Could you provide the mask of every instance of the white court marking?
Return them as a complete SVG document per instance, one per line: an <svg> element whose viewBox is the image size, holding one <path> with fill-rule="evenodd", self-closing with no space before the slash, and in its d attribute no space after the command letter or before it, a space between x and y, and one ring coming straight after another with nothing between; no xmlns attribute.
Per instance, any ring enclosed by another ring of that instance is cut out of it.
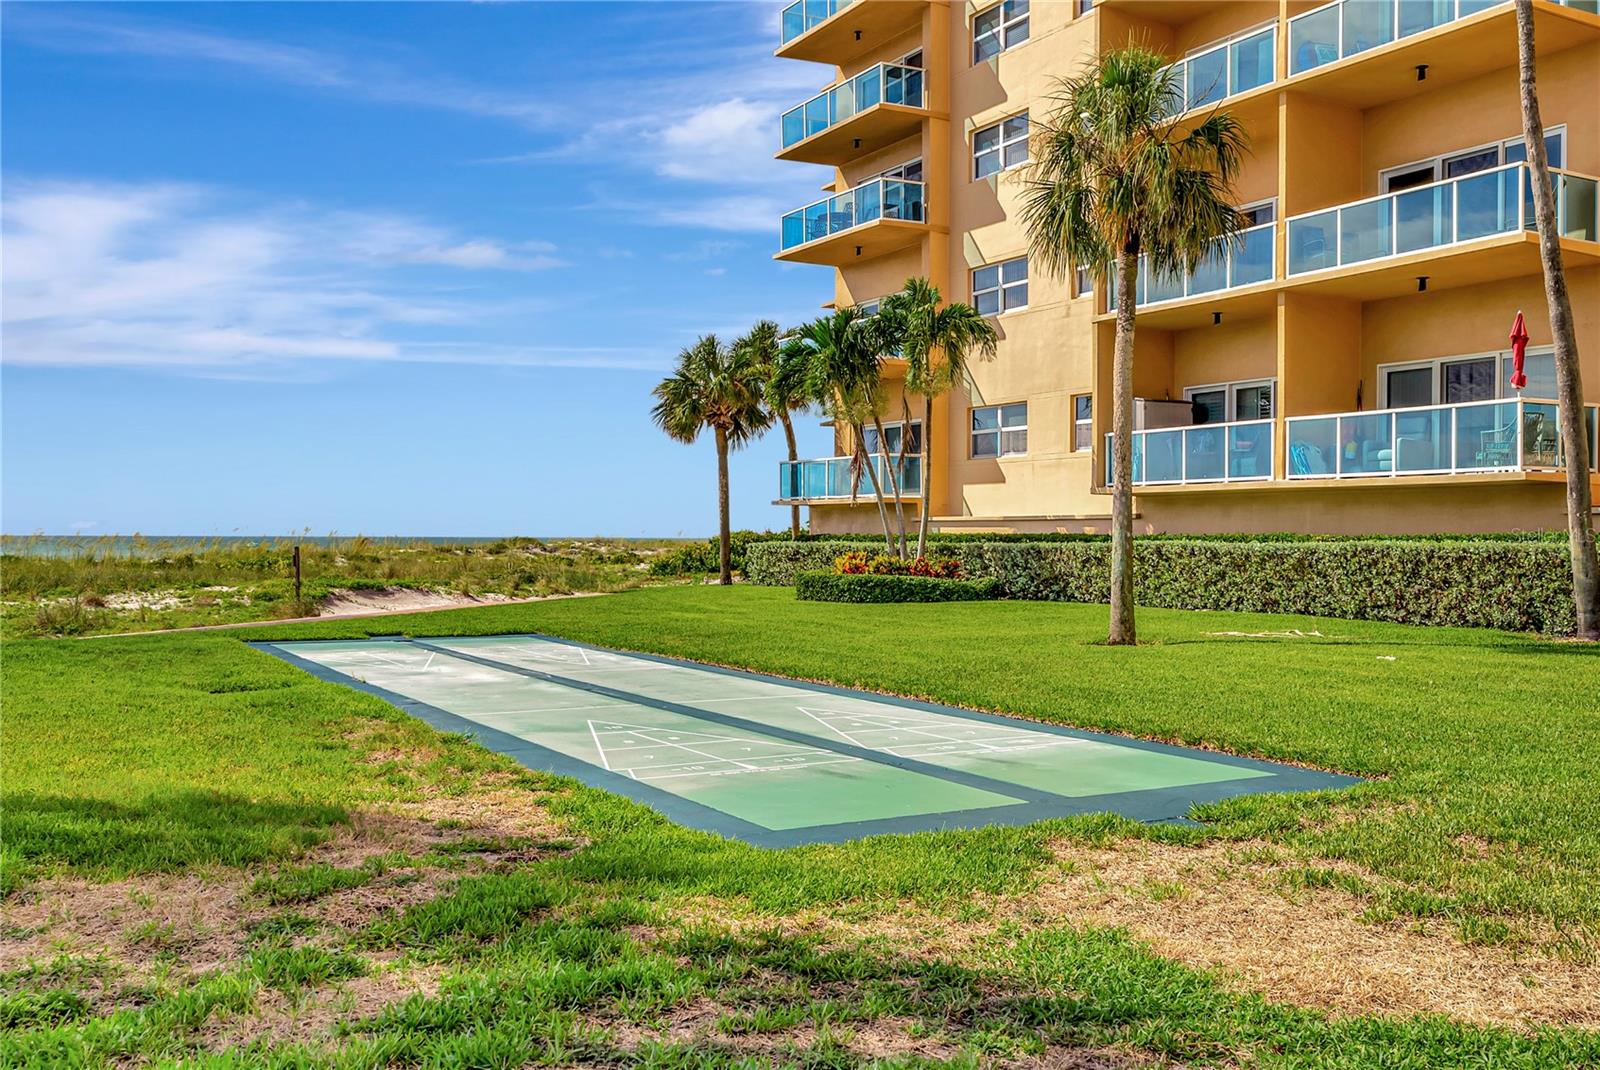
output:
<svg viewBox="0 0 1600 1070"><path fill-rule="evenodd" d="M934 755L967 756L988 756L1088 744L1075 738L973 722L963 722L944 715L901 715L853 712L798 706L800 711L846 742L861 748L906 758Z"/></svg>
<svg viewBox="0 0 1600 1070"><path fill-rule="evenodd" d="M817 748L802 747L783 741L694 732L590 719L587 724L604 768L644 782L685 777L777 773L823 765L858 762L862 759Z"/></svg>

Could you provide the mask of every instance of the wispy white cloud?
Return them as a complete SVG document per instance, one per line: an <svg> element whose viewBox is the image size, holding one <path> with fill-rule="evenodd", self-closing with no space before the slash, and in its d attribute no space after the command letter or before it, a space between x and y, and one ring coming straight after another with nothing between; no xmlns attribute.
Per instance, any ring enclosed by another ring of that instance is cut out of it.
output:
<svg viewBox="0 0 1600 1070"><path fill-rule="evenodd" d="M538 127L559 121L564 112L538 96L476 85L440 75L421 73L405 65L369 56L354 57L327 50L220 34L172 21L110 13L105 10L75 11L68 6L16 5L6 9L8 37L60 51L96 54L128 54L222 66L281 83L357 96L374 101L425 107L503 119Z"/></svg>
<svg viewBox="0 0 1600 1070"><path fill-rule="evenodd" d="M550 243L464 236L423 221L397 216L320 211L308 205L240 205L221 191L191 186L11 182L4 200L3 322L4 359L8 364L158 367L208 373L307 360L409 361L598 367L652 366L652 355L625 350L506 345L482 340L474 330L487 321L537 313L538 301L510 301L476 281L558 264Z"/></svg>
<svg viewBox="0 0 1600 1070"><path fill-rule="evenodd" d="M634 158L667 177L731 183L760 180L760 164L771 164L778 111L814 91L822 68L772 62L768 47L754 43L731 16L749 5L721 4L718 15L733 38L719 43L704 35L693 43L695 63L683 72L642 61L674 54L653 35L640 37L647 52L639 57L615 56L611 68L599 67L555 94L532 83L522 89L473 83L369 48L355 54L285 42L233 36L167 19L55 6L15 5L7 10L7 36L41 48L80 53L141 56L170 61L223 67L275 82L369 100L502 119L557 137L554 143L477 162L521 162L589 152L598 145ZM617 115L618 100L628 101L626 115ZM757 19L764 32L770 20L763 11Z"/></svg>

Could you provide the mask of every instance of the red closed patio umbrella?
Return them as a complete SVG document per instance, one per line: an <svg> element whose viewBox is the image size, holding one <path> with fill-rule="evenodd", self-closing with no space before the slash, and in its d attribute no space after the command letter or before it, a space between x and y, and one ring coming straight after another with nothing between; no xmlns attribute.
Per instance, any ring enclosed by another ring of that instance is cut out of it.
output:
<svg viewBox="0 0 1600 1070"><path fill-rule="evenodd" d="M1529 337L1525 325L1523 313L1520 309L1516 315L1510 334L1513 356L1513 370L1510 380L1511 387L1519 391L1526 386L1527 380L1524 370L1525 353Z"/></svg>

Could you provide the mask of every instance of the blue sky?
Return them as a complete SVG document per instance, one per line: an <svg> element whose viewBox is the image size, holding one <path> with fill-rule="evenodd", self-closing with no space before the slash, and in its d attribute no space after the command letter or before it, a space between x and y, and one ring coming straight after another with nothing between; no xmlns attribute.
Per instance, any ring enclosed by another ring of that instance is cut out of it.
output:
<svg viewBox="0 0 1600 1070"><path fill-rule="evenodd" d="M708 440L690 448L667 441L649 422L650 388L699 333L736 334L760 316L794 323L832 296L828 270L772 263L780 213L817 197L823 169L774 162L779 112L827 83L823 67L776 60L778 3L6 4L3 10L3 462L0 525L6 532L492 534L701 535L715 530L715 460ZM788 512L770 505L783 438L776 432L737 456L733 471L736 526L782 527ZM827 455L830 438L814 419L801 420L803 455Z"/></svg>

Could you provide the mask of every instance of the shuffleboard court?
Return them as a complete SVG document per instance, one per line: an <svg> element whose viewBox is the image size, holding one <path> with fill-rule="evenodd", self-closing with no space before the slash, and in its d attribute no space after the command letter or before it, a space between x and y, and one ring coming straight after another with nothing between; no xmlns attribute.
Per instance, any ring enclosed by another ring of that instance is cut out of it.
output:
<svg viewBox="0 0 1600 1070"><path fill-rule="evenodd" d="M620 652L542 636L265 642L256 645L323 678L371 691L441 729L464 732L534 768L565 774L644 802L680 823L770 846L836 841L872 834L1025 822L1106 810L1147 821L1181 819L1194 804L1247 793L1338 788L1357 782L1350 777L653 656Z"/></svg>
<svg viewBox="0 0 1600 1070"><path fill-rule="evenodd" d="M997 723L955 713L888 706L881 697L821 693L806 687L603 652L551 639L488 637L427 641L431 646L631 692L642 696L701 706L708 710L880 753L978 774L1071 797L1081 797L1270 776L1269 771L1225 766L1209 758L1151 751L1052 732L1035 725Z"/></svg>

